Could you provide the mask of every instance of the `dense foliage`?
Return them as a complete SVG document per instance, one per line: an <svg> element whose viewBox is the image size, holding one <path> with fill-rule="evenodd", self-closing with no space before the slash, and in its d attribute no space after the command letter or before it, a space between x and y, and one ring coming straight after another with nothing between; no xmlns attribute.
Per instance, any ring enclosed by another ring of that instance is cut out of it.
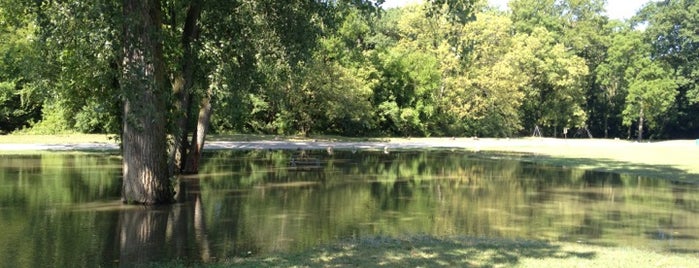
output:
<svg viewBox="0 0 699 268"><path fill-rule="evenodd" d="M629 21L610 20L604 13L604 0L511 0L507 12L491 9L482 1L439 0L381 11L378 1L203 1L166 0L161 2L163 57L171 91L169 121L170 133L190 133L201 107L210 107L211 131L277 134L336 134L350 136L529 136L537 126L545 136L583 136L631 138L694 138L699 136L699 35L698 31L699 3L689 0L651 2ZM121 133L124 95L120 85L122 1L46 1L0 0L0 133L19 131L48 133L65 132L94 132Z"/></svg>

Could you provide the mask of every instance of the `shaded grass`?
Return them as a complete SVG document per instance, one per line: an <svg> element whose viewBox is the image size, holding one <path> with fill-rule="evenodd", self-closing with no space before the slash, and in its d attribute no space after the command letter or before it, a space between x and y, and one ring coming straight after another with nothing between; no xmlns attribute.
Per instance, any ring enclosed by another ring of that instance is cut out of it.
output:
<svg viewBox="0 0 699 268"><path fill-rule="evenodd" d="M179 261L173 261L162 263L150 263L147 267L691 267L699 262L699 257L695 254L681 254L659 253L649 250L625 248L614 248L572 243L558 243L536 240L515 240L494 238L418 236L403 238L373 237L339 242L314 248L303 252L262 256L241 257L216 261L212 263L183 263Z"/></svg>
<svg viewBox="0 0 699 268"><path fill-rule="evenodd" d="M287 141L312 141L335 142L387 142L391 140L390 138L366 137L346 137L334 135L318 135L304 136L294 135L286 136L257 134L216 134L207 136L207 141L270 141L274 140Z"/></svg>
<svg viewBox="0 0 699 268"><path fill-rule="evenodd" d="M65 144L88 143L111 143L115 142L116 134L83 134L69 133L71 134L47 135L19 134L0 135L0 143L11 144ZM300 136L287 136L254 134L213 134L207 136L207 141L270 141L274 140L287 141L307 141L312 140L332 142L385 142L391 140L388 138L357 137L346 137L330 135Z"/></svg>

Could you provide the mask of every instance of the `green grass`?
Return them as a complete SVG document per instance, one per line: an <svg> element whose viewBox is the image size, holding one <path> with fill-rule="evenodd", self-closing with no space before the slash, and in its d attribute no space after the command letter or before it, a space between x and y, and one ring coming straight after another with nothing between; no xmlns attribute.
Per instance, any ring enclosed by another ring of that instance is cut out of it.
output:
<svg viewBox="0 0 699 268"><path fill-rule="evenodd" d="M530 144L515 146L504 146L496 145L480 149L495 155L519 160L556 166L632 174L647 177L663 178L681 182L699 183L699 162L697 158L699 154L699 146L693 141L669 141L654 143L637 143L624 141L602 140L574 140L569 144L564 141L558 140L552 144L544 142L535 146Z"/></svg>
<svg viewBox="0 0 699 268"><path fill-rule="evenodd" d="M493 238L412 236L405 238L397 238L377 237L336 243L297 253L263 256L238 257L205 264L186 264L176 261L161 263L152 263L149 267L325 267L636 267L694 267L699 261L697 252L687 254L677 253L663 253L645 249L610 247L573 243L563 243L533 240L513 240Z"/></svg>

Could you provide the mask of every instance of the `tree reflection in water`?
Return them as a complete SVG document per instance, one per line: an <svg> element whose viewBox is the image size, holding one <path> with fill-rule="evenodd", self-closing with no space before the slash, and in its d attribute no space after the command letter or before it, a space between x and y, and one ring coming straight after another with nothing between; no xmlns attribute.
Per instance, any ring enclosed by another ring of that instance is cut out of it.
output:
<svg viewBox="0 0 699 268"><path fill-rule="evenodd" d="M151 207L141 206L135 206L122 209L119 214L118 236L119 240L119 266L126 267L171 258L176 255L189 261L204 262L209 262L211 258L201 195L199 178L181 178L176 185L177 193L176 197L178 204Z"/></svg>
<svg viewBox="0 0 699 268"><path fill-rule="evenodd" d="M321 163L320 168L296 169L289 166L289 160L297 151L224 151L208 153L199 175L180 178L177 187L179 203L168 206L148 207L128 206L120 204L120 158L106 154L54 154L0 157L0 245L0 266L17 267L66 267L131 266L148 262L178 259L186 263L305 250L321 244L366 237L415 235L444 236L453 235L510 239L542 239L550 241L579 241L591 244L632 247L639 246L662 251L699 253L699 188L692 184L683 184L661 179L549 166L466 152L426 151L357 152L336 150L330 155L327 150L306 152Z"/></svg>

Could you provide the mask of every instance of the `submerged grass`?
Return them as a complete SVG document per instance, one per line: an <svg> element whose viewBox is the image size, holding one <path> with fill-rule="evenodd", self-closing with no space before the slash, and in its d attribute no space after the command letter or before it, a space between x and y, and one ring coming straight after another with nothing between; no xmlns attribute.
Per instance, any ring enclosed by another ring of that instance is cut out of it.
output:
<svg viewBox="0 0 699 268"><path fill-rule="evenodd" d="M318 247L298 253L243 257L216 261L212 263L183 263L175 260L163 263L149 263L146 267L638 267L692 267L699 262L699 254L662 253L642 249L609 247L572 243L563 243L534 240L516 240L493 238L453 237L417 236L402 238L377 237L345 241Z"/></svg>

